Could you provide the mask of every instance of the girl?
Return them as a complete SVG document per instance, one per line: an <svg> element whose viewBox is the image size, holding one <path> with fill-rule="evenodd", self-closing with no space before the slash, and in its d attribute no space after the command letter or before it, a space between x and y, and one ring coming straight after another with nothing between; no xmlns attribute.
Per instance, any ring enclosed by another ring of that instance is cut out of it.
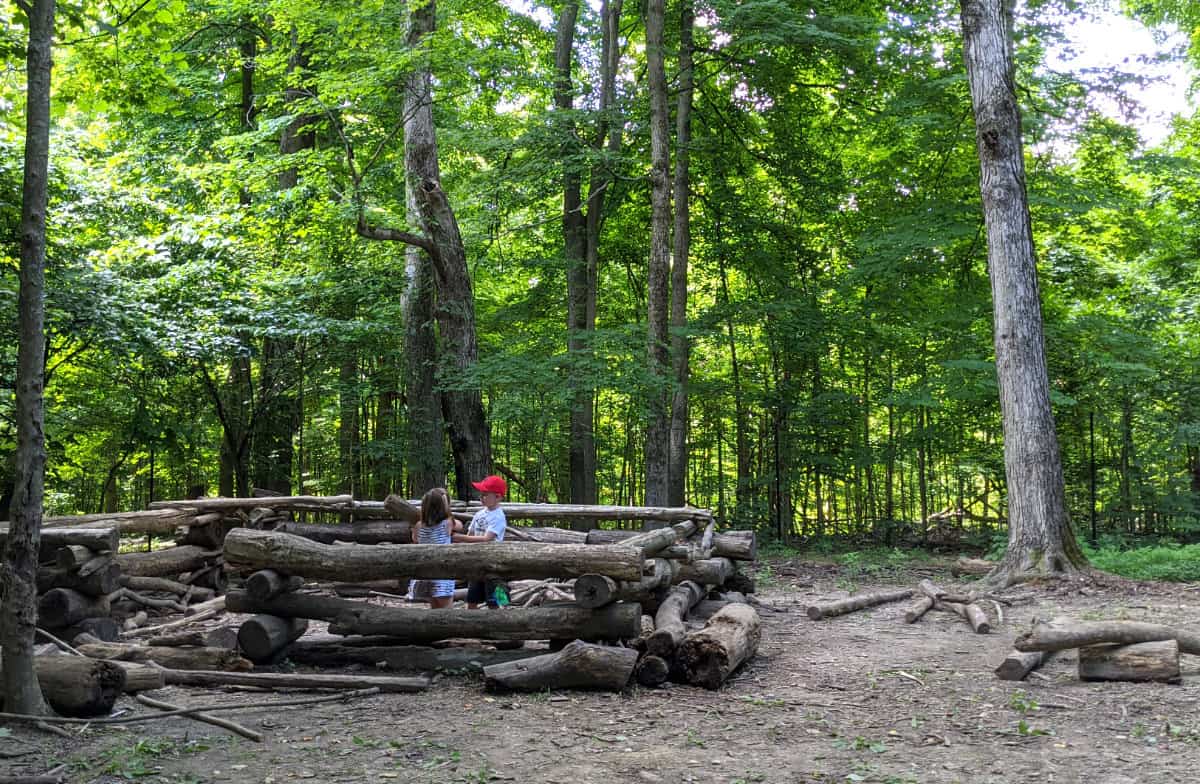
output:
<svg viewBox="0 0 1200 784"><path fill-rule="evenodd" d="M423 496L421 503L421 517L413 530L413 542L420 544L450 544L455 524L450 515L450 503L447 491L441 487L432 489ZM450 608L453 603L455 580L432 580L432 597L429 603L432 609Z"/></svg>

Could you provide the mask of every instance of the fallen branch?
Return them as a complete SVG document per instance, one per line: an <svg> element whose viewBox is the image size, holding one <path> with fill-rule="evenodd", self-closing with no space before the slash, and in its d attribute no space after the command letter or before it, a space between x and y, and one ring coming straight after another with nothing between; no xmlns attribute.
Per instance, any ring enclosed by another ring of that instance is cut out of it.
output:
<svg viewBox="0 0 1200 784"><path fill-rule="evenodd" d="M1200 656L1200 635L1176 629L1165 625L1125 621L1100 621L1096 622L1078 622L1060 626L1040 623L1030 631L1018 637L1013 646L1019 651L1055 651L1104 644L1118 644L1125 645L1174 639L1178 640L1180 652Z"/></svg>
<svg viewBox="0 0 1200 784"><path fill-rule="evenodd" d="M813 620L820 620L825 618L834 617L881 604L903 600L912 596L914 591L907 589L894 591L886 591L855 595L844 599L824 604L817 604L809 605L807 609L807 616Z"/></svg>
<svg viewBox="0 0 1200 784"><path fill-rule="evenodd" d="M249 739L258 742L263 741L263 735L240 724L213 716L203 712L184 713L189 718L224 728ZM187 710L175 705L150 698L142 694L138 694L135 699L146 705L163 710L172 711Z"/></svg>

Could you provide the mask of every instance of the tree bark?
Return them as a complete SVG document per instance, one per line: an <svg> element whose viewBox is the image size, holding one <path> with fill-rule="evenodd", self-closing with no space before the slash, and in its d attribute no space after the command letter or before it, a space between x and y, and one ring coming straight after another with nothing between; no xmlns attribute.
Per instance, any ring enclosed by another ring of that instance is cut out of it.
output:
<svg viewBox="0 0 1200 784"><path fill-rule="evenodd" d="M743 663L755 655L761 636L759 615L748 604L732 603L712 617L702 630L688 634L680 645L676 655L678 663L687 682L715 690Z"/></svg>
<svg viewBox="0 0 1200 784"><path fill-rule="evenodd" d="M690 180L689 157L691 141L691 117L694 87L693 53L694 45L693 29L695 17L693 0L682 0L680 7L679 69L676 120L676 154L674 178L674 221L670 324L671 357L674 383L671 398L668 465L669 471L668 504L681 507L685 502L688 460L690 341L687 331L688 272L690 251Z"/></svg>
<svg viewBox="0 0 1200 784"><path fill-rule="evenodd" d="M126 674L122 668L111 663L77 656L41 656L33 659L36 675L32 685L55 712L64 716L82 718L107 715L125 688ZM2 702L6 711L18 712L16 703L6 697Z"/></svg>
<svg viewBox="0 0 1200 784"><path fill-rule="evenodd" d="M177 576L185 572L195 571L209 565L220 555L219 551L209 551L193 545L182 545L149 552L140 552L120 554L116 560L122 574L154 577Z"/></svg>
<svg viewBox="0 0 1200 784"><path fill-rule="evenodd" d="M1111 644L1129 645L1138 643L1177 639L1181 653L1200 655L1200 634L1176 629L1165 625L1125 621L1110 621L1061 623L1057 621L1051 624L1039 624L1030 632L1021 635L1013 642L1017 651L1057 651L1094 645Z"/></svg>
<svg viewBox="0 0 1200 784"><path fill-rule="evenodd" d="M806 612L810 620L820 620L845 614L886 603L898 601L909 598L913 595L913 590L899 590L895 591L883 591L851 596L845 599L823 604L815 604L809 605Z"/></svg>
<svg viewBox="0 0 1200 784"><path fill-rule="evenodd" d="M1122 681L1179 683L1181 679L1179 658L1180 648L1178 641L1171 639L1126 645L1106 645L1086 646L1079 649L1078 674L1081 681Z"/></svg>
<svg viewBox="0 0 1200 784"><path fill-rule="evenodd" d="M587 689L620 691L627 685L638 658L637 651L628 648L601 646L575 640L557 652L511 662L491 665L484 668L485 685L489 690L540 691L546 689Z"/></svg>
<svg viewBox="0 0 1200 784"><path fill-rule="evenodd" d="M324 545L302 538L271 532L236 529L226 538L225 557L229 568L247 571L269 568L313 578L355 581L405 577L415 579L461 579L574 577L589 573L601 574L617 579L640 580L644 562L637 550L620 546L598 547L583 545L547 545L532 543L509 543L430 545Z"/></svg>
<svg viewBox="0 0 1200 784"><path fill-rule="evenodd" d="M994 303L994 342L1004 435L1004 450L1009 509L1009 541L1006 555L988 581L1004 586L1021 573L1074 573L1088 565L1071 529L1066 506L1062 465L1050 401L1040 301L1026 188L1019 107L1017 103L1012 48L1012 0L960 0L965 60L975 117L977 146L981 170L980 185L988 244L988 264Z"/></svg>
<svg viewBox="0 0 1200 784"><path fill-rule="evenodd" d="M445 639L472 638L507 640L553 639L616 640L636 637L640 627L640 605L619 603L597 610L568 606L510 609L489 612L466 610L431 610L357 605L352 609L339 615L329 626L330 633L347 635L360 634L383 634L409 644L423 644Z"/></svg>
<svg viewBox="0 0 1200 784"><path fill-rule="evenodd" d="M308 619L296 618L282 618L261 613L244 622L240 627L238 633L238 646L247 659L257 664L269 663L281 652L304 634L308 627Z"/></svg>
<svg viewBox="0 0 1200 784"><path fill-rule="evenodd" d="M646 654L639 659L635 673L635 677L639 684L646 687L656 687L666 682L670 675L670 664L665 658L652 654Z"/></svg>
<svg viewBox="0 0 1200 784"><path fill-rule="evenodd" d="M26 122L21 217L19 227L20 249L18 307L18 334L15 406L17 441L13 495L10 510L12 520L0 572L4 600L0 607L0 663L3 667L2 692L11 713L44 714L47 706L37 686L32 655L36 623L36 576L43 512L44 476L46 457L43 426L45 358L44 301L52 51L55 15L55 0L31 0L25 7L29 25L26 73Z"/></svg>

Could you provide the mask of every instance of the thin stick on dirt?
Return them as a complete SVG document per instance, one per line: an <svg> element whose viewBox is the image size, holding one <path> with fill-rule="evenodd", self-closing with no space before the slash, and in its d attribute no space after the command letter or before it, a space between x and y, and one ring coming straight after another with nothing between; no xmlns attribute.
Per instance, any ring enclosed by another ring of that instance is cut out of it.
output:
<svg viewBox="0 0 1200 784"><path fill-rule="evenodd" d="M878 605L902 600L913 596L913 591L908 589L893 591L885 591L856 595L840 600L824 604L818 604L808 605L807 614L810 619L817 620L841 615Z"/></svg>
<svg viewBox="0 0 1200 784"><path fill-rule="evenodd" d="M264 739L262 734L232 721L209 715L205 713L198 712L186 714L188 718L207 723L230 730L230 731L254 741L260 742ZM142 694L137 694L136 699L143 704L163 710L174 711L185 710L179 706L153 699Z"/></svg>
<svg viewBox="0 0 1200 784"><path fill-rule="evenodd" d="M123 634L123 638L133 638L147 636L155 636L164 631L175 629L212 618L224 611L224 607L209 609L183 619L156 626L138 628Z"/></svg>
<svg viewBox="0 0 1200 784"><path fill-rule="evenodd" d="M37 626L34 631L40 636L46 639L50 642L56 645L62 650L68 653L78 656L83 656L83 654L69 644L55 636L49 632Z"/></svg>
<svg viewBox="0 0 1200 784"><path fill-rule="evenodd" d="M373 688L303 699L253 703L220 704L176 709L155 714L109 718L88 718L54 717L0 712L0 720L53 723L58 724L118 724L139 723L158 720L174 716L190 715L199 712L229 711L296 706L371 696L382 693L380 688Z"/></svg>

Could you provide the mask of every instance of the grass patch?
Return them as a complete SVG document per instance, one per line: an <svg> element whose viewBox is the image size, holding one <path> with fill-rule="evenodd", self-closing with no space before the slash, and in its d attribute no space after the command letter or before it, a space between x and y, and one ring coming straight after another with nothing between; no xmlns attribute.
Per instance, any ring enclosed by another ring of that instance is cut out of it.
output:
<svg viewBox="0 0 1200 784"><path fill-rule="evenodd" d="M1162 543L1158 545L1123 550L1113 546L1106 546L1098 549L1084 544L1083 549L1092 565L1097 569L1131 579L1180 582L1200 581L1200 544L1182 545L1175 543Z"/></svg>

